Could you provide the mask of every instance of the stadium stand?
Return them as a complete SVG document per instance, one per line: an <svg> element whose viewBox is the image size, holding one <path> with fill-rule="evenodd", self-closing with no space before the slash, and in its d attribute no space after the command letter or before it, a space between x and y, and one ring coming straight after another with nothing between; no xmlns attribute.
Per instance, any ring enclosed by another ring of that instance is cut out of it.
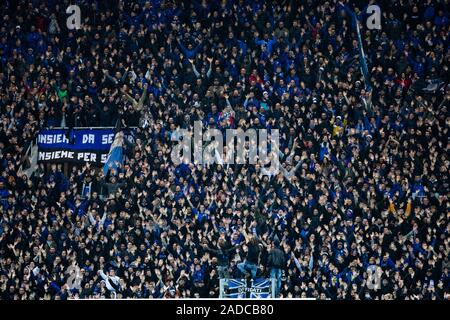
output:
<svg viewBox="0 0 450 320"><path fill-rule="evenodd" d="M0 241L0 299L153 298L219 297L220 278L275 278L277 297L331 299L449 299L449 113L449 9L447 0L313 1L268 1L254 0L192 1L140 0L118 1L2 0L0 4ZM278 129L280 133L280 164L289 175L263 175L261 165L172 163L173 133L178 129L192 129L194 121L201 121L204 128ZM381 9L381 29L366 28L366 7L377 3ZM68 4L80 6L81 29L69 30L66 25ZM83 150L83 134L108 141ZM64 144L66 153L52 153ZM355 22L361 30L359 42Z"/></svg>

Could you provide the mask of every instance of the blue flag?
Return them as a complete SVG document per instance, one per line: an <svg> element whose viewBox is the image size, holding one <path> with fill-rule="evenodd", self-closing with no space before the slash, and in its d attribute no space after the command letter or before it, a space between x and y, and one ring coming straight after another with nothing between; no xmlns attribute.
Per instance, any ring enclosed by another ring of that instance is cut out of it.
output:
<svg viewBox="0 0 450 320"><path fill-rule="evenodd" d="M118 131L115 136L114 140L110 148L110 150L108 155L107 160L104 166L104 172L105 176L106 176L109 170L112 169L117 169L122 166L123 158L124 135L123 131Z"/></svg>
<svg viewBox="0 0 450 320"><path fill-rule="evenodd" d="M366 58L364 53L363 44L360 31L359 23L356 15L353 10L346 5L342 3L339 4L340 9L345 11L350 18L351 27L355 28L357 35L357 39L359 54L359 62L361 70L365 80L366 89L370 91L372 88L370 82L370 78L368 70Z"/></svg>

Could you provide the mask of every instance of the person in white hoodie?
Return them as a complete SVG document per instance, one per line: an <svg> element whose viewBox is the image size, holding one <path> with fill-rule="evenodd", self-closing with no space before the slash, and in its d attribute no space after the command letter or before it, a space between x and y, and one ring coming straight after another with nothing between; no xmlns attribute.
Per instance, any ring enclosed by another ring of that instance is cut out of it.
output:
<svg viewBox="0 0 450 320"><path fill-rule="evenodd" d="M99 270L98 273L102 278L105 281L106 287L111 293L114 298L117 298L117 293L120 292L121 287L120 284L120 279L115 273L114 269L111 269L105 274L103 270Z"/></svg>

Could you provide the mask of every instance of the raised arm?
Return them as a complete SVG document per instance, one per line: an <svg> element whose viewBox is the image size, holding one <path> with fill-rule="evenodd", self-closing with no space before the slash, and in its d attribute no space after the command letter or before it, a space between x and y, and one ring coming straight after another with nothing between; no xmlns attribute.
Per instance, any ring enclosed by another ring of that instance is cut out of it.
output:
<svg viewBox="0 0 450 320"><path fill-rule="evenodd" d="M247 244L248 242L249 244L250 238L247 233L244 227L242 231L242 233Z"/></svg>
<svg viewBox="0 0 450 320"><path fill-rule="evenodd" d="M212 66L213 58L207 58L207 59L209 62L209 68L206 75L207 75L208 79L211 76L212 72Z"/></svg>
<svg viewBox="0 0 450 320"><path fill-rule="evenodd" d="M230 110L233 116L234 116L235 112L229 100L229 96L228 94L224 94L224 97L226 101L227 106Z"/></svg>
<svg viewBox="0 0 450 320"><path fill-rule="evenodd" d="M96 222L91 212L89 211L88 215L90 223L93 225L95 225L95 221Z"/></svg>
<svg viewBox="0 0 450 320"><path fill-rule="evenodd" d="M136 106L135 105L135 109L139 111L140 110L143 108L143 105L145 101L147 94L148 85L146 82L143 87L144 87L143 92Z"/></svg>
<svg viewBox="0 0 450 320"><path fill-rule="evenodd" d="M118 84L117 79L116 79L109 74L108 70L103 70L104 73L106 78L110 81L117 85Z"/></svg>
<svg viewBox="0 0 450 320"><path fill-rule="evenodd" d="M294 261L295 264L301 273L302 270L302 267L299 261L295 256L293 252L291 252L291 256Z"/></svg>
<svg viewBox="0 0 450 320"><path fill-rule="evenodd" d="M187 48L183 45L179 39L177 39L178 44L180 49L185 56L187 57L189 54L189 52Z"/></svg>
<svg viewBox="0 0 450 320"><path fill-rule="evenodd" d="M201 76L196 67L194 63L194 60L192 59L188 59L188 60L192 66L193 70L194 73L197 78L201 78L199 77Z"/></svg>
<svg viewBox="0 0 450 320"><path fill-rule="evenodd" d="M138 103L133 97L128 94L125 90L121 89L121 92L126 96L127 100L133 104L133 107L136 107Z"/></svg>
<svg viewBox="0 0 450 320"><path fill-rule="evenodd" d="M295 154L295 150L297 147L298 138L297 136L294 140L292 148L290 152L290 153L286 159L287 162L291 162Z"/></svg>
<svg viewBox="0 0 450 320"><path fill-rule="evenodd" d="M191 208L196 208L194 206L190 200L190 197L186 194L188 193L184 193L186 199Z"/></svg>
<svg viewBox="0 0 450 320"><path fill-rule="evenodd" d="M125 71L121 79L120 80L122 84L125 80L128 73L128 71L129 67L128 66L125 70Z"/></svg>
<svg viewBox="0 0 450 320"><path fill-rule="evenodd" d="M102 271L104 270L99 270L98 273L102 278L102 279L106 281L108 278L108 276Z"/></svg>

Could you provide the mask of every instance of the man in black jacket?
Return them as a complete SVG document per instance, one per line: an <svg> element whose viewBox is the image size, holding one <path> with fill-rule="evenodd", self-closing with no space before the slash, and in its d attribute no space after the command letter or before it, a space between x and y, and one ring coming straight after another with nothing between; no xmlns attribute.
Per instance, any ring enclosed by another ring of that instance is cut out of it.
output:
<svg viewBox="0 0 450 320"><path fill-rule="evenodd" d="M208 247L206 243L203 244L204 249L210 252L211 252L217 256L218 264L218 270L219 278L221 279L225 279L229 278L229 273L230 253L237 248L233 247L235 246L227 247L227 245L225 239L221 238L218 241L218 249L212 249Z"/></svg>
<svg viewBox="0 0 450 320"><path fill-rule="evenodd" d="M248 235L243 229L243 234L245 238L247 247L248 247L247 256L244 262L238 264L237 266L240 271L247 277L251 276L252 279L256 278L258 267L260 252L261 251L260 246L261 241L259 240L257 236L252 234Z"/></svg>
<svg viewBox="0 0 450 320"><path fill-rule="evenodd" d="M279 248L280 243L277 239L271 243L271 249L268 258L268 265L270 269L270 277L277 280L276 291L276 296L278 296L281 286L282 269L285 265L286 261L284 252Z"/></svg>

